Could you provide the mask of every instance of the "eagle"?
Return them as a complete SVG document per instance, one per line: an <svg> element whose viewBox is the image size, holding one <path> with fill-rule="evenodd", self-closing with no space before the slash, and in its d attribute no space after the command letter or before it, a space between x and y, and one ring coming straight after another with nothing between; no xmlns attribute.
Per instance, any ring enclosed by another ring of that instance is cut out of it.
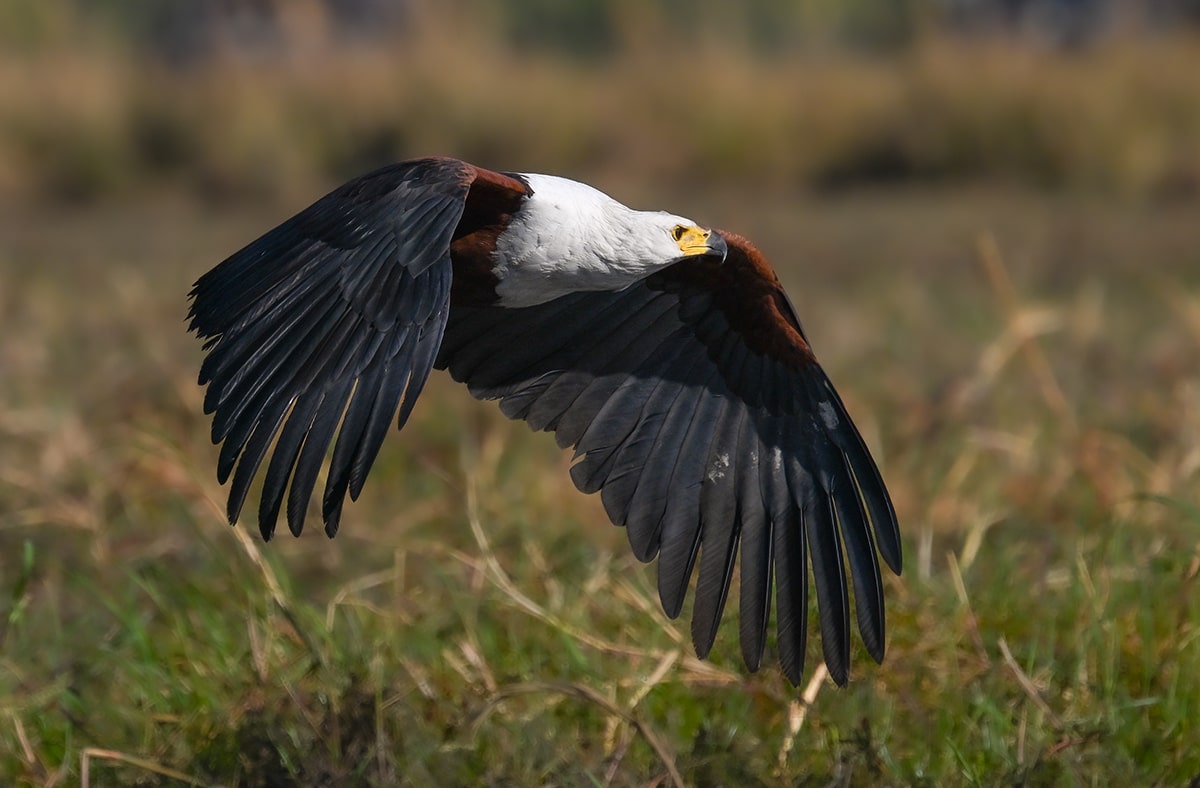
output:
<svg viewBox="0 0 1200 788"><path fill-rule="evenodd" d="M643 563L657 558L657 588L665 614L677 618L696 573L691 638L701 660L710 653L738 565L739 645L748 671L758 671L765 652L774 592L776 650L786 680L798 686L805 660L811 566L824 662L839 686L848 679L851 645L849 585L863 645L877 663L885 653L884 604L879 556L897 576L902 562L897 516L878 468L814 352L773 268L747 239L666 212L633 210L586 184L550 175L500 172L437 156L392 164L351 180L236 252L199 278L190 293L189 327L204 343L199 379L219 454L216 474L222 486L231 479L227 516L236 525L255 475L268 457L257 517L263 539L272 538L286 493L288 527L299 536L322 467L329 461L321 508L326 535L337 534L346 495L357 499L393 420L403 428L433 367L446 370L480 399L497 400L504 415L553 434L560 447L574 449L571 479L583 493L598 493L611 523L625 527L634 555Z"/></svg>

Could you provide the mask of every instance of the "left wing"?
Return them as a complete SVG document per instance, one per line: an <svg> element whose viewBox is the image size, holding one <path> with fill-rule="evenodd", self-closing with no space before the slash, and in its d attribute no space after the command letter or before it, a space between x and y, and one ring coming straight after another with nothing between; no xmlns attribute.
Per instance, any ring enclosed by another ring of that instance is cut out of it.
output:
<svg viewBox="0 0 1200 788"><path fill-rule="evenodd" d="M807 565L813 568L825 661L834 680L843 685L848 677L850 636L846 557L855 591L858 625L868 652L879 662L884 653L884 610L877 550L896 574L901 570L901 549L894 510L875 463L812 351L773 271L746 239L723 232L729 247L728 259L696 258L681 262L619 292L577 292L531 308L453 307L436 366L447 369L479 398L499 399L502 412L539 430L553 430L560 447L575 447L574 483L584 492L599 492L611 521L626 527L636 557L646 562L658 555L658 588L665 612L678 616L697 559L700 565L691 635L701 658L712 648L740 549L740 643L747 668L757 670L764 652L774 584L779 657L788 680L798 685L802 674L807 631Z"/></svg>
<svg viewBox="0 0 1200 788"><path fill-rule="evenodd" d="M330 537L336 532L346 492L356 498L398 407L402 427L430 371L448 313L452 273L449 249L478 169L452 159L426 159L384 167L345 184L241 250L201 277L191 292L190 328L207 341L199 382L207 385L204 412L214 413L212 441L222 442L217 475L222 484L233 474L227 513L231 522L237 521L253 478L275 440L260 499L259 526L264 539L271 538L289 481L287 516L290 529L298 536L327 449L340 422L321 512Z"/></svg>

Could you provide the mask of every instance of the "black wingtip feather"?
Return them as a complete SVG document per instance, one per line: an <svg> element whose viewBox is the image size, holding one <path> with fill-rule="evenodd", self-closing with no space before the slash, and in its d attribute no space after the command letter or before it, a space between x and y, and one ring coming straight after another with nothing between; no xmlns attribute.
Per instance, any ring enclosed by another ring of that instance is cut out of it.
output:
<svg viewBox="0 0 1200 788"><path fill-rule="evenodd" d="M878 468L857 428L851 420L841 399L823 371L820 375L818 400L827 401L839 417L839 428L831 432L830 437L844 453L867 510L879 553L894 574L901 575L903 562L898 520L893 503Z"/></svg>
<svg viewBox="0 0 1200 788"><path fill-rule="evenodd" d="M781 669L792 686L800 686L806 658L808 627L808 580L806 550L804 533L806 525L802 511L792 511L774 528L776 545L776 584L777 644Z"/></svg>
<svg viewBox="0 0 1200 788"><path fill-rule="evenodd" d="M681 610L700 546L702 531L702 500L706 485L713 483L707 478L706 469L714 442L721 434L727 415L724 398L701 396L698 405L690 407L687 428L682 439L677 442L668 435L665 440L678 445L670 485L674 492L675 502L663 513L658 578L660 597L665 608L678 614ZM716 385L716 372L699 389Z"/></svg>
<svg viewBox="0 0 1200 788"><path fill-rule="evenodd" d="M288 497L287 510L289 527L297 537L302 530L309 504L328 448L338 423L345 409L347 399L354 383L353 379L346 379L341 384L325 393L309 428L296 464Z"/></svg>
<svg viewBox="0 0 1200 788"><path fill-rule="evenodd" d="M837 488L832 498L850 565L854 590L856 618L864 645L869 654L877 663L882 661L886 641L884 606L881 577L876 548L867 514L863 506L859 488L853 477L848 460L843 453L837 452L841 456L829 457ZM839 460L841 464L840 472L836 471Z"/></svg>
<svg viewBox="0 0 1200 788"><path fill-rule="evenodd" d="M310 389L301 394L283 426L265 475L260 500L259 514L260 526L265 533L274 531L288 481L291 476L304 439L311 426L321 399L321 394Z"/></svg>
<svg viewBox="0 0 1200 788"><path fill-rule="evenodd" d="M742 526L738 493L740 489L739 475L745 473L744 464L736 460L745 455L746 428L750 421L743 410L729 407L710 447L701 505L701 554L691 629L694 644L700 659L706 657L713 646L732 581L736 552Z"/></svg>
<svg viewBox="0 0 1200 788"><path fill-rule="evenodd" d="M835 513L825 492L815 485L811 508L806 510L805 517L814 581L817 597L824 659L832 679L840 686L845 686L848 680L850 653L849 598L840 539L835 526Z"/></svg>
<svg viewBox="0 0 1200 788"><path fill-rule="evenodd" d="M446 320L451 274L449 246L477 168L451 159L425 159L385 167L347 183L243 248L197 280L188 295L187 326L200 337L206 354L197 379L205 386L204 411L213 414L213 440L223 444L216 471L221 484L233 479L226 511L231 521L238 520L252 481L274 438L275 446L265 474L259 504L259 527L264 539L272 538L286 491L289 529L299 534L313 489L339 421L348 425L330 463L330 479L321 508L327 534L336 533L346 491L356 498L402 396L404 421L429 371ZM357 380L381 388L357 406L346 404Z"/></svg>

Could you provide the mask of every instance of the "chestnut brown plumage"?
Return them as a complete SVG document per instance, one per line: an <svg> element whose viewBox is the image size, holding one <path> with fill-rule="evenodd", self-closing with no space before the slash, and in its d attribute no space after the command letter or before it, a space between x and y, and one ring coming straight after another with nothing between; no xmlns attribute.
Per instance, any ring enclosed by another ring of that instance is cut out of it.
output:
<svg viewBox="0 0 1200 788"><path fill-rule="evenodd" d="M548 176L501 174L452 159L421 159L384 168L345 184L201 276L191 293L190 328L206 341L200 378L219 451L218 479L232 479L227 516L236 523L255 475L270 453L259 505L259 526L269 540L287 492L287 524L299 535L321 466L333 444L321 511L328 535L337 533L346 494L357 498L393 418L403 427L433 366L446 369L478 398L497 399L505 415L554 434L560 447L574 447L573 481L583 492L599 492L611 522L626 527L634 553L642 562L658 557L658 590L667 615L678 616L697 561L699 566L691 631L698 655L705 658L713 644L740 552L740 641L745 664L756 671L765 652L774 585L778 657L790 682L801 681L807 629L807 567L812 565L825 662L838 684L847 681L850 654L849 585L853 583L858 625L868 653L879 662L884 652L884 605L878 555L899 574L902 551L894 511L877 467L816 357L776 276L759 251L739 235L699 228L681 217L632 211L586 186Z"/></svg>

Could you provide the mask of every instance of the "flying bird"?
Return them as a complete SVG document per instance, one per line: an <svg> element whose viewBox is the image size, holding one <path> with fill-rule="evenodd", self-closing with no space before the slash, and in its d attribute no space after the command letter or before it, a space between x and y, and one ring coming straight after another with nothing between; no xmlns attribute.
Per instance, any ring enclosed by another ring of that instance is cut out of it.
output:
<svg viewBox="0 0 1200 788"><path fill-rule="evenodd" d="M556 176L496 172L451 158L425 158L387 166L346 183L223 261L199 279L190 293L190 327L205 343L200 373L222 485L232 477L227 512L231 524L239 519L253 479L269 455L257 513L263 538L271 539L287 493L286 517L291 532L299 536L320 470L333 443L322 503L325 532L336 535L346 494L357 499L392 421L403 428L433 367L445 369L477 398L498 400L504 415L554 433L558 446L575 450L570 478L582 492L599 494L611 522L626 528L635 557L646 563L658 557L657 585L665 613L678 616L698 562L691 632L700 659L710 653L739 559L739 640L746 667L757 671L765 652L774 592L777 655L787 680L799 684L805 658L811 565L825 662L835 682L846 684L850 660L850 584L858 627L868 654L881 663L884 652L884 604L878 556L899 575L902 549L894 509L876 465L806 338L794 309L766 259L747 239L669 213L632 210L590 186Z"/></svg>

